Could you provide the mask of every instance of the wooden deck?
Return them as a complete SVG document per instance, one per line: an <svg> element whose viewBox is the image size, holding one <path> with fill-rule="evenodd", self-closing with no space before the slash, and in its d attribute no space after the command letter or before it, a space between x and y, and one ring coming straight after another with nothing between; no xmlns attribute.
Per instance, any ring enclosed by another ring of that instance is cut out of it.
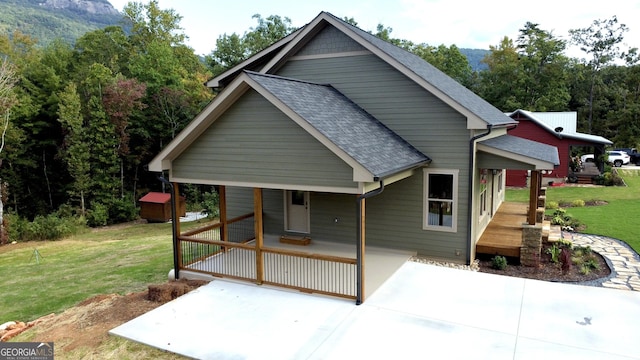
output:
<svg viewBox="0 0 640 360"><path fill-rule="evenodd" d="M476 254L500 255L520 258L520 250L522 243L522 225L527 222L527 212L528 204L524 203L504 202L500 207L487 227L476 245Z"/></svg>

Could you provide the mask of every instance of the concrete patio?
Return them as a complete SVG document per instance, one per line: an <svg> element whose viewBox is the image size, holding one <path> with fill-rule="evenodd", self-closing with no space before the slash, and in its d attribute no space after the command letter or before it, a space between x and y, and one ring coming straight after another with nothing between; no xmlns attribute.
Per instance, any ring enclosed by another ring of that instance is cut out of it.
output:
<svg viewBox="0 0 640 360"><path fill-rule="evenodd" d="M365 359L371 358L516 359L560 358L565 359L640 359L637 341L640 327L640 292L554 283L453 269L411 262L406 262L359 307L350 301L225 280L217 280L112 330L111 334L193 358L204 359Z"/></svg>

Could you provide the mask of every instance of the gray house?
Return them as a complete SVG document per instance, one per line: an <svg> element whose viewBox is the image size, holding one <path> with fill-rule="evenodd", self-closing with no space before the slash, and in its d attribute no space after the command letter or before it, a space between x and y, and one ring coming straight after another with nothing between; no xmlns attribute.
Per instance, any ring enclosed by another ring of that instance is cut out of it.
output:
<svg viewBox="0 0 640 360"><path fill-rule="evenodd" d="M206 83L209 87L222 89L209 105L149 164L150 171L167 172L172 183L214 184L220 188L221 204L220 224L201 231L182 234L177 229L176 270L233 277L362 300L364 246L409 251L423 256L465 264L475 259L475 245L503 201L505 178L503 170L512 166L537 171L551 169L559 163L557 148L506 134L508 129L517 126L517 122L415 55L382 40L323 11L302 28L249 59ZM293 257L312 262L285 273L313 272L323 285L314 287L301 280L283 278L283 273L271 274ZM309 242L356 245L355 256L301 254ZM206 261L229 254L243 270L227 270ZM299 251L279 250L265 244L274 238L283 243L300 243Z"/></svg>

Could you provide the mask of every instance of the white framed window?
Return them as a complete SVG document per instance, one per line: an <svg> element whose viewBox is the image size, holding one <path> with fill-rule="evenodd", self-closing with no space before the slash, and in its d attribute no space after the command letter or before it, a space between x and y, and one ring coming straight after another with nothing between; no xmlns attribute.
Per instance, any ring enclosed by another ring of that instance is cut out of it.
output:
<svg viewBox="0 0 640 360"><path fill-rule="evenodd" d="M430 169L426 168L424 172L423 219L423 229L440 231L453 232L457 232L458 182L458 169Z"/></svg>

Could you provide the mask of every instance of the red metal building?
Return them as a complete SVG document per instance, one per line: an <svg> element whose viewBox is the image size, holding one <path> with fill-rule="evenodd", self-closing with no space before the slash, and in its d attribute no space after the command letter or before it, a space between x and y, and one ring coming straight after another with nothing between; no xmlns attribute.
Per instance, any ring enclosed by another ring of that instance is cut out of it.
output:
<svg viewBox="0 0 640 360"><path fill-rule="evenodd" d="M553 182L558 183L564 183L571 172L570 166L573 157L586 153L603 153L605 145L611 145L612 141L600 136L577 132L577 112L532 112L524 110L517 110L508 115L519 122L518 126L507 132L512 135L557 147L561 164L552 171L543 173L543 183ZM527 170L507 170L506 186L523 187L527 186L528 176Z"/></svg>

